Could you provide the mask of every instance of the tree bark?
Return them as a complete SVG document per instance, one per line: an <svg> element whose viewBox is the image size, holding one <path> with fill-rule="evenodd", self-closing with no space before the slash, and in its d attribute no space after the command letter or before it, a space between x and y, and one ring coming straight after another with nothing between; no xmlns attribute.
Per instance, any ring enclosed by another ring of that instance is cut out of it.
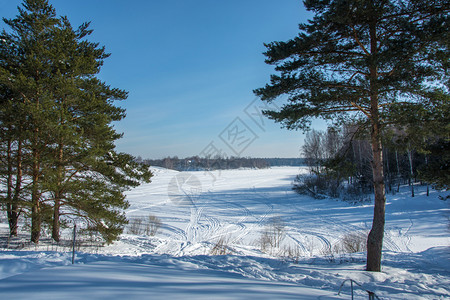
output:
<svg viewBox="0 0 450 300"><path fill-rule="evenodd" d="M58 146L56 156L57 167L56 182L56 189L54 192L54 206L53 210L52 231L52 237L56 242L60 242L60 212L61 204L64 194L64 184L63 182L65 178L64 157L64 148L65 142L64 135L60 131L58 139ZM58 124L61 129L64 128L65 124L64 110L65 110L65 100L64 96L61 100L59 110L60 108L59 124Z"/></svg>
<svg viewBox="0 0 450 300"><path fill-rule="evenodd" d="M8 221L10 232L10 236L17 236L18 230L18 222L20 214L19 201L21 191L22 175L22 140L20 136L17 141L16 157L14 162L13 153L12 140L8 140L7 158L7 162L8 166L7 170L8 174L7 185L7 213ZM13 164L16 164L16 175L15 182L13 185L13 174L14 170L13 168Z"/></svg>
<svg viewBox="0 0 450 300"><path fill-rule="evenodd" d="M18 219L17 208L17 204L13 200L14 196L13 195L13 170L12 147L12 142L10 138L7 143L7 186L6 205L8 221L10 232L10 236L17 236L17 227ZM7 130L11 131L11 127Z"/></svg>
<svg viewBox="0 0 450 300"><path fill-rule="evenodd" d="M58 160L57 175L57 182L55 194L55 200L53 214L52 237L56 242L60 242L60 210L62 195L63 194L62 187L62 182L64 178L63 173L63 144L61 140L58 149L58 157L57 162Z"/></svg>
<svg viewBox="0 0 450 300"><path fill-rule="evenodd" d="M39 242L41 230L41 222L42 222L41 218L40 195L39 188L38 183L39 185L40 169L40 157L38 149L37 150L38 144L38 132L39 134L38 128L34 130L35 137L33 153L32 181L32 196L31 194L32 211L31 218L32 216L31 233L31 241L37 244Z"/></svg>
<svg viewBox="0 0 450 300"><path fill-rule="evenodd" d="M60 240L60 199L56 198L55 200L53 216L52 233L52 238L57 242L61 241Z"/></svg>
<svg viewBox="0 0 450 300"><path fill-rule="evenodd" d="M35 243L39 243L41 227L41 219L40 204L39 200L37 201L33 201L32 212L32 220L31 237L31 241Z"/></svg>
<svg viewBox="0 0 450 300"><path fill-rule="evenodd" d="M370 96L371 134L371 146L373 155L372 166L374 193L374 212L372 228L368 236L367 245L367 263L366 270L379 272L381 269L382 249L385 223L385 202L386 204L384 177L383 170L384 166L383 161L381 134L381 126L379 109L378 86L377 49L376 19L369 24L369 30L371 45L371 49L370 84Z"/></svg>
<svg viewBox="0 0 450 300"><path fill-rule="evenodd" d="M374 202L374 213L372 227L367 240L367 265L366 267L367 271L381 271L382 245L384 235L385 219L385 202L386 204L383 168L382 146L378 124L374 124L372 130L371 138L373 157L372 166L374 190L375 199Z"/></svg>

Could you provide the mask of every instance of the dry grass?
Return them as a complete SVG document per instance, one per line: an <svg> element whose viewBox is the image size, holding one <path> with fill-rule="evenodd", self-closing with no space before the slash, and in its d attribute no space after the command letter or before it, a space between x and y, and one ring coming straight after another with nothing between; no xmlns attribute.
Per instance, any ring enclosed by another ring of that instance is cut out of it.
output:
<svg viewBox="0 0 450 300"><path fill-rule="evenodd" d="M149 215L145 229L145 234L147 234L149 236L155 236L160 228L162 224L161 220L157 217L153 215Z"/></svg>
<svg viewBox="0 0 450 300"><path fill-rule="evenodd" d="M223 236L221 236L214 245L210 252L211 255L224 255L231 254L232 251L230 249L228 245L228 243L229 241L227 237Z"/></svg>
<svg viewBox="0 0 450 300"><path fill-rule="evenodd" d="M266 226L262 232L259 241L258 241L262 252L273 254L274 250L279 248L281 243L285 236L285 230L283 220L279 217L272 217L268 222Z"/></svg>
<svg viewBox="0 0 450 300"><path fill-rule="evenodd" d="M367 238L367 232L363 231L358 231L356 232L352 232L347 234L343 236L339 242L334 246L334 252L337 253L354 253L367 251L367 244L366 246Z"/></svg>
<svg viewBox="0 0 450 300"><path fill-rule="evenodd" d="M152 236L156 235L162 224L161 220L157 217L153 215L149 215L146 220L144 217L139 217L131 219L128 225L128 233L136 235L141 235L146 234L144 235Z"/></svg>

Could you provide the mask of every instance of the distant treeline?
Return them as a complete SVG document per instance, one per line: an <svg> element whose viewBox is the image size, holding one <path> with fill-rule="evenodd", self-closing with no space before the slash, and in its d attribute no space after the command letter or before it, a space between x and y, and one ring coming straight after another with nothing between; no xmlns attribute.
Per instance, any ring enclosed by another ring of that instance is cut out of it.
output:
<svg viewBox="0 0 450 300"><path fill-rule="evenodd" d="M304 159L300 158L259 158L237 157L221 158L223 157L209 158L204 158L196 156L184 158L180 158L176 157L168 157L161 159L143 159L140 157L137 158L138 162L148 165L181 171L192 170L217 170L247 168L254 168L258 169L267 168L275 166L301 166L305 165Z"/></svg>
<svg viewBox="0 0 450 300"><path fill-rule="evenodd" d="M269 163L269 166L306 166L306 160L303 158L265 158L263 159Z"/></svg>

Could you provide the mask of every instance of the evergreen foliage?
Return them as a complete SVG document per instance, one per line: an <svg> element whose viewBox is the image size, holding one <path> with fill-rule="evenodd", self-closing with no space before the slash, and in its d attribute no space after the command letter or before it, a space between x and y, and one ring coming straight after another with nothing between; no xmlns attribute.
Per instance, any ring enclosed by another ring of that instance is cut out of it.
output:
<svg viewBox="0 0 450 300"><path fill-rule="evenodd" d="M314 18L307 23L299 25L300 32L298 36L286 42L273 42L266 45L266 63L274 65L279 75L272 75L269 85L254 91L262 100L270 102L283 95L287 95L287 100L278 111L265 111L266 115L290 129L308 129L313 118L324 118L334 125L349 122L369 129L372 152L372 171L375 199L373 225L368 237L367 271L380 271L385 219L385 203L382 146L382 131L386 126L394 124L405 124L405 111L409 115L422 110L426 115L435 109L439 110L448 100L448 85L450 78L448 73L449 51L450 2L446 0L408 0L404 1L390 0L305 0L304 4L308 10L314 13Z"/></svg>
<svg viewBox="0 0 450 300"><path fill-rule="evenodd" d="M55 10L46 0L25 0L16 18L3 20L10 30L3 30L0 36L0 64L1 118L2 135L0 152L2 163L0 173L2 182L1 201L8 214L11 235L17 234L17 223L20 213L31 218L31 241L38 243L43 225L48 225L52 230L53 240L60 241L60 225L67 223L69 219L84 219L90 228L99 232L108 243L117 238L127 221L122 210L128 206L123 192L143 181L149 182L152 175L147 167L137 164L132 156L122 153L116 153L114 141L122 136L114 130L111 123L125 118L125 110L112 104L116 100L127 99L127 92L109 86L96 77L104 61L109 55L104 48L86 39L92 32L87 22L74 29L66 17L57 17Z"/></svg>

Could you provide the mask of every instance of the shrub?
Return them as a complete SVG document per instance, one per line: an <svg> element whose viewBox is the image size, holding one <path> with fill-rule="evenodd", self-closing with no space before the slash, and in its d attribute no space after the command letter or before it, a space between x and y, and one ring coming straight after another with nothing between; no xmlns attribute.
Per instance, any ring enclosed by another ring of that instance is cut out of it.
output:
<svg viewBox="0 0 450 300"><path fill-rule="evenodd" d="M211 255L226 255L231 253L231 251L228 246L228 239L224 236L222 236L214 245L210 252Z"/></svg>
<svg viewBox="0 0 450 300"><path fill-rule="evenodd" d="M262 232L259 240L259 244L261 248L261 251L272 254L274 249L280 247L281 242L285 236L285 231L284 224L280 217L272 217L268 222L266 226Z"/></svg>
<svg viewBox="0 0 450 300"><path fill-rule="evenodd" d="M150 236L155 236L162 224L160 219L157 217L153 215L149 215L148 218L148 223L146 224L145 233L146 234Z"/></svg>
<svg viewBox="0 0 450 300"><path fill-rule="evenodd" d="M289 246L283 248L283 249L279 255L297 264L299 262L302 252L299 246L293 246L289 245Z"/></svg>
<svg viewBox="0 0 450 300"><path fill-rule="evenodd" d="M131 234L137 235L140 235L142 231L142 225L143 219L141 218L134 218L129 222L128 231Z"/></svg>
<svg viewBox="0 0 450 300"><path fill-rule="evenodd" d="M139 235L146 234L144 235L152 236L156 235L162 224L160 219L157 217L153 215L149 215L147 219L140 217L133 218L129 223L128 227L128 231L130 234Z"/></svg>
<svg viewBox="0 0 450 300"><path fill-rule="evenodd" d="M367 238L367 232L363 231L359 231L355 232L352 232L347 234L343 236L339 242L335 246L335 252L338 253L352 253L363 252L367 250L367 244L366 246Z"/></svg>
<svg viewBox="0 0 450 300"><path fill-rule="evenodd" d="M362 203L371 201L369 192L371 192L367 187L357 182L352 183L340 182L331 177L323 175L319 176L315 175L298 175L293 186L293 190L300 194L310 196L316 199L323 199L328 197L337 198L341 198L342 200L354 203Z"/></svg>

